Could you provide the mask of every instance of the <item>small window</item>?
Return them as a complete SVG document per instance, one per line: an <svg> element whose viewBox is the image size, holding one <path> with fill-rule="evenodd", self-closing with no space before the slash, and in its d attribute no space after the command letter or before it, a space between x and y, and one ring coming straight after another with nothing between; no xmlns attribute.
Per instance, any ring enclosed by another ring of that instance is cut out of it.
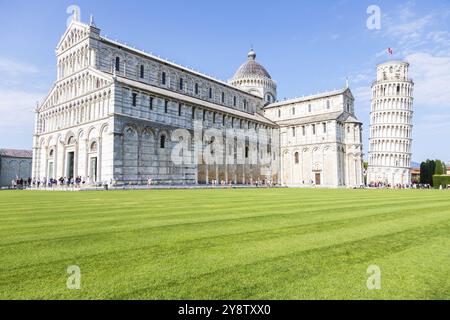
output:
<svg viewBox="0 0 450 320"><path fill-rule="evenodd" d="M213 92L212 88L209 88L209 97L211 100L213 96Z"/></svg>
<svg viewBox="0 0 450 320"><path fill-rule="evenodd" d="M144 65L141 65L140 68L140 78L143 79L145 75L145 72Z"/></svg>
<svg viewBox="0 0 450 320"><path fill-rule="evenodd" d="M316 126L314 123L312 126L312 132L314 136L316 133Z"/></svg>
<svg viewBox="0 0 450 320"><path fill-rule="evenodd" d="M179 103L178 108L178 115L181 116L182 114L182 105L183 104Z"/></svg>
<svg viewBox="0 0 450 320"><path fill-rule="evenodd" d="M226 124L226 117L224 114L222 117L222 125L225 126Z"/></svg>
<svg viewBox="0 0 450 320"><path fill-rule="evenodd" d="M199 93L199 87L198 83L195 83L195 87L194 85L195 89L194 90L196 95L200 94Z"/></svg>
<svg viewBox="0 0 450 320"><path fill-rule="evenodd" d="M244 110L247 110L247 101L245 98L243 102Z"/></svg>
<svg viewBox="0 0 450 320"><path fill-rule="evenodd" d="M308 112L312 112L312 106L310 103L308 106Z"/></svg>
<svg viewBox="0 0 450 320"><path fill-rule="evenodd" d="M195 118L196 108L194 107L192 107L192 119L195 120Z"/></svg>
<svg viewBox="0 0 450 320"><path fill-rule="evenodd" d="M237 105L237 99L235 95L233 98L233 106L236 107Z"/></svg>
<svg viewBox="0 0 450 320"><path fill-rule="evenodd" d="M225 103L225 93L223 92L222 91L221 98L222 103Z"/></svg>
<svg viewBox="0 0 450 320"><path fill-rule="evenodd" d="M300 153L296 152L294 158L295 156L295 164L299 164L299 154Z"/></svg>
<svg viewBox="0 0 450 320"><path fill-rule="evenodd" d="M295 111L295 107L293 107L292 110L292 115L295 115L296 109Z"/></svg>
<svg viewBox="0 0 450 320"><path fill-rule="evenodd" d="M243 121L241 118L240 123L240 129L244 128L243 127Z"/></svg>
<svg viewBox="0 0 450 320"><path fill-rule="evenodd" d="M323 133L327 133L327 124L325 123L323 123Z"/></svg>
<svg viewBox="0 0 450 320"><path fill-rule="evenodd" d="M292 127L292 136L295 137L296 135L296 128L294 127Z"/></svg>
<svg viewBox="0 0 450 320"><path fill-rule="evenodd" d="M96 152L97 150L97 142L94 141L94 143L93 141L90 147L90 151L92 152Z"/></svg>
<svg viewBox="0 0 450 320"><path fill-rule="evenodd" d="M306 134L306 127L304 126L302 126L302 135L305 136Z"/></svg>
<svg viewBox="0 0 450 320"><path fill-rule="evenodd" d="M179 85L179 89L182 90L184 89L184 82L183 78L180 78Z"/></svg>
<svg viewBox="0 0 450 320"><path fill-rule="evenodd" d="M165 113L168 113L169 103L169 101L165 100Z"/></svg>
<svg viewBox="0 0 450 320"><path fill-rule="evenodd" d="M215 125L216 121L216 114L214 111L213 116L213 122Z"/></svg>
<svg viewBox="0 0 450 320"><path fill-rule="evenodd" d="M278 117L281 118L281 109L279 109L278 112Z"/></svg>
<svg viewBox="0 0 450 320"><path fill-rule="evenodd" d="M118 57L116 57L115 62L115 69L118 73L120 70L120 58Z"/></svg>
<svg viewBox="0 0 450 320"><path fill-rule="evenodd" d="M149 106L150 110L153 110L153 97L149 97Z"/></svg>
<svg viewBox="0 0 450 320"><path fill-rule="evenodd" d="M249 148L246 144L245 149L245 158L247 159L249 156Z"/></svg>
<svg viewBox="0 0 450 320"><path fill-rule="evenodd" d="M331 105L330 99L329 101L328 99L326 103L327 109L330 109Z"/></svg>
<svg viewBox="0 0 450 320"><path fill-rule="evenodd" d="M203 121L206 121L206 110L203 110L203 119L202 117Z"/></svg>
<svg viewBox="0 0 450 320"><path fill-rule="evenodd" d="M137 105L137 93L132 93L132 105L135 106Z"/></svg>
<svg viewBox="0 0 450 320"><path fill-rule="evenodd" d="M160 147L161 149L165 149L166 140L166 136L165 135L161 135L160 140Z"/></svg>
<svg viewBox="0 0 450 320"><path fill-rule="evenodd" d="M166 85L166 73L164 72L162 72L161 81L162 85Z"/></svg>

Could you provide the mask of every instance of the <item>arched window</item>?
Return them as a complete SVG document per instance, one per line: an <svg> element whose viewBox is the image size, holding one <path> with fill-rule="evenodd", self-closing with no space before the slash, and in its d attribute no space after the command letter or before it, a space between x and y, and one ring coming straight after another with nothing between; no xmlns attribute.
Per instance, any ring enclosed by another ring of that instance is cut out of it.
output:
<svg viewBox="0 0 450 320"><path fill-rule="evenodd" d="M295 159L295 164L299 164L299 154L300 153L296 152L294 157Z"/></svg>
<svg viewBox="0 0 450 320"><path fill-rule="evenodd" d="M183 78L180 78L179 85L179 89L182 90L184 89L184 83Z"/></svg>
<svg viewBox="0 0 450 320"><path fill-rule="evenodd" d="M91 143L90 150L92 152L97 152L97 142L95 141Z"/></svg>
<svg viewBox="0 0 450 320"><path fill-rule="evenodd" d="M119 72L120 70L120 57L116 57L115 60L115 70Z"/></svg>
<svg viewBox="0 0 450 320"><path fill-rule="evenodd" d="M165 113L168 113L169 103L169 101L167 100L165 100L164 109Z"/></svg>
<svg viewBox="0 0 450 320"><path fill-rule="evenodd" d="M68 140L68 143L66 144L71 145L75 143L75 139L72 135Z"/></svg>
<svg viewBox="0 0 450 320"><path fill-rule="evenodd" d="M165 135L161 135L160 140L160 147L161 149L165 149L166 140L166 136Z"/></svg>

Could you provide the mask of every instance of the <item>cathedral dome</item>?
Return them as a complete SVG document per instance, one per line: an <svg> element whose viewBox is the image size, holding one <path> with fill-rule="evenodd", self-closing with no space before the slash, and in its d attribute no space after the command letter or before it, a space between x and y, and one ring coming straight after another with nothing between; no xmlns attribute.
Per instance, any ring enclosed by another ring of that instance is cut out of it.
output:
<svg viewBox="0 0 450 320"><path fill-rule="evenodd" d="M256 54L252 49L248 54L248 59L238 70L235 74L232 81L236 80L248 78L257 78L259 77L272 79L270 75L264 67L256 61Z"/></svg>

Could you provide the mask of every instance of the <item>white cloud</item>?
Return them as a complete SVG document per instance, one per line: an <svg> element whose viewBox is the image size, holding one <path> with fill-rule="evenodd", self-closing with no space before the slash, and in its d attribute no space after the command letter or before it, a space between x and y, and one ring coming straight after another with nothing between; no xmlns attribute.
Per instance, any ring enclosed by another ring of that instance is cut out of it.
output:
<svg viewBox="0 0 450 320"><path fill-rule="evenodd" d="M428 53L418 52L406 56L406 60L411 63L411 76L415 83L415 105L426 106L436 108L446 108L450 111L450 56L436 56Z"/></svg>
<svg viewBox="0 0 450 320"><path fill-rule="evenodd" d="M43 98L43 93L29 92L20 90L4 89L0 89L0 114L2 115L0 118L0 129L3 129L7 127L15 127L19 131L25 128L34 128L34 110L36 107L36 102Z"/></svg>
<svg viewBox="0 0 450 320"><path fill-rule="evenodd" d="M372 91L370 86L365 86L361 87L358 87L353 90L353 94L355 95L355 99L357 97L365 101L370 101L371 99Z"/></svg>
<svg viewBox="0 0 450 320"><path fill-rule="evenodd" d="M27 74L34 74L39 72L38 68L28 63L15 61L5 57L0 57L0 73L16 76L16 75Z"/></svg>

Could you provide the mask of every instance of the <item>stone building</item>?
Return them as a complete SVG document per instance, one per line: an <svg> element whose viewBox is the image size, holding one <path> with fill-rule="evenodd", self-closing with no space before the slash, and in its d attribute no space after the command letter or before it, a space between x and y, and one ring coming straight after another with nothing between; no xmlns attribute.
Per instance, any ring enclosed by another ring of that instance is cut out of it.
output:
<svg viewBox="0 0 450 320"><path fill-rule="evenodd" d="M300 101L277 102L277 85L263 66L256 61L256 54L252 49L247 59L229 82L224 82L104 37L92 21L89 25L74 19L57 45L57 79L47 98L37 107L33 152L33 177L38 179L81 176L93 184L113 181L117 184L145 184L150 177L157 184L207 184L215 181L240 184L262 181L295 185L357 186L362 180L362 150L360 138L361 125L354 117L353 96L348 88ZM314 123L326 125L327 135L311 133L307 140L298 139L294 142L286 133L288 128L296 125L301 126L305 123L310 131ZM298 114L292 115L284 112L293 105L298 105ZM297 161L302 163L302 176L295 171ZM319 153L332 156L325 161L317 156ZM301 111L308 102L311 109L307 112ZM322 109L322 103L330 104L329 108ZM295 159L296 149L303 153ZM281 119L278 115L278 110L284 115ZM283 162L279 160L284 152Z"/></svg>
<svg viewBox="0 0 450 320"><path fill-rule="evenodd" d="M377 66L377 80L373 83L372 90L372 98L370 132L369 167L367 174L367 183L381 183L393 185L406 185L411 184L412 129L413 107L413 95L414 83L408 76L409 63L400 61L390 61Z"/></svg>
<svg viewBox="0 0 450 320"><path fill-rule="evenodd" d="M31 176L32 154L32 150L22 150L4 149L0 149L0 187L8 187L12 185L12 180L22 179L27 181Z"/></svg>
<svg viewBox="0 0 450 320"><path fill-rule="evenodd" d="M363 166L362 123L357 120L354 113L354 98L349 87L340 90L274 103L266 107L266 116L277 124L280 129L281 165L281 183L286 185L303 186L319 185L332 187L347 186L362 186L363 182Z"/></svg>

